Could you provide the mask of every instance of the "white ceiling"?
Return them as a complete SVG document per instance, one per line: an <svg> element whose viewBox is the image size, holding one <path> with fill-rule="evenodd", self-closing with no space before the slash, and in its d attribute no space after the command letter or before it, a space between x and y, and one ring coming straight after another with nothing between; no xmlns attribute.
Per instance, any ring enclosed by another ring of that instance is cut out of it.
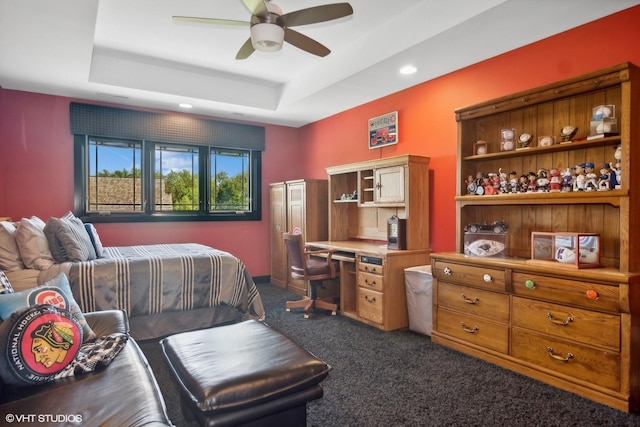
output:
<svg viewBox="0 0 640 427"><path fill-rule="evenodd" d="M236 53L249 36L249 28L177 23L171 21L172 14L249 21L250 13L240 0L0 0L0 87L128 105L178 111L178 102L193 103L193 113L218 117L298 127L431 79L638 4L635 0L348 0L354 10L353 16L325 23L296 27L298 31L322 43L333 51L327 57L319 58L286 44L280 52L256 52L244 61L234 60ZM340 0L275 0L284 13ZM419 72L410 76L401 75L397 70L406 63L416 66Z"/></svg>

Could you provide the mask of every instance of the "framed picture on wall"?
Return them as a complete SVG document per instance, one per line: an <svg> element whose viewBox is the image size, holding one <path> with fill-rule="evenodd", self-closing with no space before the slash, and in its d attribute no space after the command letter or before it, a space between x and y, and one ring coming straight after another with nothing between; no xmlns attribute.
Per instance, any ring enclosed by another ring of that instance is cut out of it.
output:
<svg viewBox="0 0 640 427"><path fill-rule="evenodd" d="M368 128L369 132L368 139L369 149L373 149L395 144L398 144L398 112L394 111L368 120Z"/></svg>

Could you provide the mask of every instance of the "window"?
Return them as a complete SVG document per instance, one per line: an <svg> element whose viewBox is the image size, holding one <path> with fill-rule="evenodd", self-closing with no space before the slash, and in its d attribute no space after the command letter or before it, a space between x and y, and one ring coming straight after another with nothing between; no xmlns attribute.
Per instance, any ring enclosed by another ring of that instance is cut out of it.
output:
<svg viewBox="0 0 640 427"><path fill-rule="evenodd" d="M74 211L77 216L94 222L233 220L261 220L261 154L265 147L265 128L259 126L216 121L183 114L165 114L72 102L70 106L70 128L74 138Z"/></svg>
<svg viewBox="0 0 640 427"><path fill-rule="evenodd" d="M76 198L82 199L82 205L75 208L79 215L97 222L126 221L183 220L244 220L260 218L259 206L255 201L259 199L260 179L260 151L220 148L208 146L146 141L133 141L109 138L76 137L76 169L83 172L76 174ZM87 190L78 192L78 188Z"/></svg>

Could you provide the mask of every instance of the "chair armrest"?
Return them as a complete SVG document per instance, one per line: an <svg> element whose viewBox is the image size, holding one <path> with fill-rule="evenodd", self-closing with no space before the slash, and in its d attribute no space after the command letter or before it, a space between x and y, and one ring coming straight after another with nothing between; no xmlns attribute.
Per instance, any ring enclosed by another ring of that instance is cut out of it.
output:
<svg viewBox="0 0 640 427"><path fill-rule="evenodd" d="M103 336L115 333L129 333L129 324L126 312L122 310L107 310L105 311L90 312L84 313L86 320L97 336Z"/></svg>
<svg viewBox="0 0 640 427"><path fill-rule="evenodd" d="M308 250L305 245L304 254L309 256L313 255L317 255L326 254L327 265L329 265L331 277L336 277L337 274L334 263L332 261L332 256L337 250L333 248L320 249Z"/></svg>

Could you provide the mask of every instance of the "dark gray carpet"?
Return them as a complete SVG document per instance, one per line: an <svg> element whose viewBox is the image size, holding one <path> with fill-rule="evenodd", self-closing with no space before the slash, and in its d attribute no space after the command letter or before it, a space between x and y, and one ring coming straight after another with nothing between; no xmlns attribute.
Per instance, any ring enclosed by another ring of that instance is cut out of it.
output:
<svg viewBox="0 0 640 427"><path fill-rule="evenodd" d="M323 381L324 397L308 404L308 426L331 426L554 426L640 426L640 415L629 415L582 398L441 346L432 344L429 337L408 330L384 332L339 315L331 316L329 312L317 311L306 321L300 312L285 313L284 302L298 296L268 284L258 284L267 312L266 320L268 324L296 341L333 367L329 377ZM170 417L177 426L185 425L179 409L177 389L165 365L157 341L140 343L157 377L168 407Z"/></svg>

